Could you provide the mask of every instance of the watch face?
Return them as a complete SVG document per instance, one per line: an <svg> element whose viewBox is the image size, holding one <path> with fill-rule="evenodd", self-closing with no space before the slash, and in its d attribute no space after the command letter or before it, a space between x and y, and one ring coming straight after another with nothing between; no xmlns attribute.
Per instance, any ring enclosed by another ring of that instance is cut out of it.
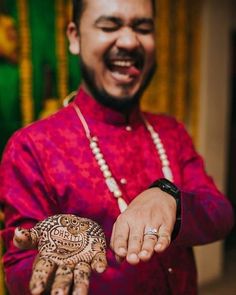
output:
<svg viewBox="0 0 236 295"><path fill-rule="evenodd" d="M172 183L168 180L166 179L159 179L157 182L157 186L164 191L171 194L173 197L178 198L180 195L180 190Z"/></svg>

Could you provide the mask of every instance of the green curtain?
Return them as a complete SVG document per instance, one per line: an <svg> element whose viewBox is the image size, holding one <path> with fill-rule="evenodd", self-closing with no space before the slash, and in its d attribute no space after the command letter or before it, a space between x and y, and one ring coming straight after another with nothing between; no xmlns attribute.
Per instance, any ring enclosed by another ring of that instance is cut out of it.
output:
<svg viewBox="0 0 236 295"><path fill-rule="evenodd" d="M44 100L49 97L58 98L57 81L57 62L55 38L55 34L56 30L55 25L56 21L55 6L58 0L52 0L48 1L42 0L27 0L28 12L28 18L30 31L31 43L32 77L32 83L33 87L32 94L34 105L34 119L36 120L43 107ZM11 134L22 126L21 119L20 99L19 74L19 69L18 65L14 65L5 60L0 60L0 155L6 143ZM78 57L72 56L67 51L68 73L68 92L77 89L80 79L80 72L79 68ZM17 10L17 1L5 0L0 3L2 12L14 18L18 29L20 25L18 18L19 14ZM64 0L65 7L71 0ZM22 43L20 46L24 46Z"/></svg>
<svg viewBox="0 0 236 295"><path fill-rule="evenodd" d="M17 66L12 65L2 61L0 63L0 154L7 140L11 135L14 131L21 127L21 118L19 100L18 98L19 94L19 74Z"/></svg>

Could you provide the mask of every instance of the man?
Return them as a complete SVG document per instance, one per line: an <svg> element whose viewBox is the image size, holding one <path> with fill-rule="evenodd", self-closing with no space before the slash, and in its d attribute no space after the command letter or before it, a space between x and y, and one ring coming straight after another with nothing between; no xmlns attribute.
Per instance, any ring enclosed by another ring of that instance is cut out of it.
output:
<svg viewBox="0 0 236 295"><path fill-rule="evenodd" d="M1 196L6 218L6 229L3 235L7 249L4 260L8 287L12 294L28 294L28 286L36 251L20 251L11 244L14 228L19 225L28 228L52 215L69 213L82 217L91 218L100 224L111 247L107 250L108 268L104 273L99 275L92 273L90 281L89 294L197 294L195 263L191 247L221 239L229 232L233 222L232 208L227 200L216 188L212 180L205 173L202 160L193 147L191 140L181 124L168 117L141 113L139 109L139 100L155 69L154 20L155 9L154 1L148 0L86 0L82 1L76 0L74 4L74 22L69 25L68 32L71 53L80 55L83 82L73 102L50 118L38 122L16 133L8 144L3 159L1 169ZM69 278L58 288L52 290L52 294L67 294ZM85 281L83 289L74 282L74 294L86 294L88 286ZM38 277L39 282L31 290L33 294L41 294L42 278Z"/></svg>

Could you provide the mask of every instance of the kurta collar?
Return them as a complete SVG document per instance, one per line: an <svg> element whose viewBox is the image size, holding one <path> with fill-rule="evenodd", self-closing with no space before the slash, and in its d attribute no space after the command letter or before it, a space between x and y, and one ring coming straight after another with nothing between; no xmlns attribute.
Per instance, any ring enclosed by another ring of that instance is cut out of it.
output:
<svg viewBox="0 0 236 295"><path fill-rule="evenodd" d="M131 126L138 122L142 122L141 113L138 105L131 110L128 123L124 115L118 111L112 109L103 105L98 102L91 96L81 87L80 87L74 101L79 107L82 113L85 117L89 117L95 120L106 123L116 125L129 125Z"/></svg>

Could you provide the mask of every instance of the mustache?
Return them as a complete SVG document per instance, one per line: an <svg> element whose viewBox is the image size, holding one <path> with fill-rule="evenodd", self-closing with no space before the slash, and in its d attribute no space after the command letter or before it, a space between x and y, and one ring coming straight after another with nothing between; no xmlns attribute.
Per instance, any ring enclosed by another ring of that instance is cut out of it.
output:
<svg viewBox="0 0 236 295"><path fill-rule="evenodd" d="M139 48L132 51L130 51L123 49L115 49L111 50L106 53L104 59L106 60L104 61L108 63L112 60L122 59L123 60L132 60L140 66L142 66L144 63L144 53L142 49Z"/></svg>

